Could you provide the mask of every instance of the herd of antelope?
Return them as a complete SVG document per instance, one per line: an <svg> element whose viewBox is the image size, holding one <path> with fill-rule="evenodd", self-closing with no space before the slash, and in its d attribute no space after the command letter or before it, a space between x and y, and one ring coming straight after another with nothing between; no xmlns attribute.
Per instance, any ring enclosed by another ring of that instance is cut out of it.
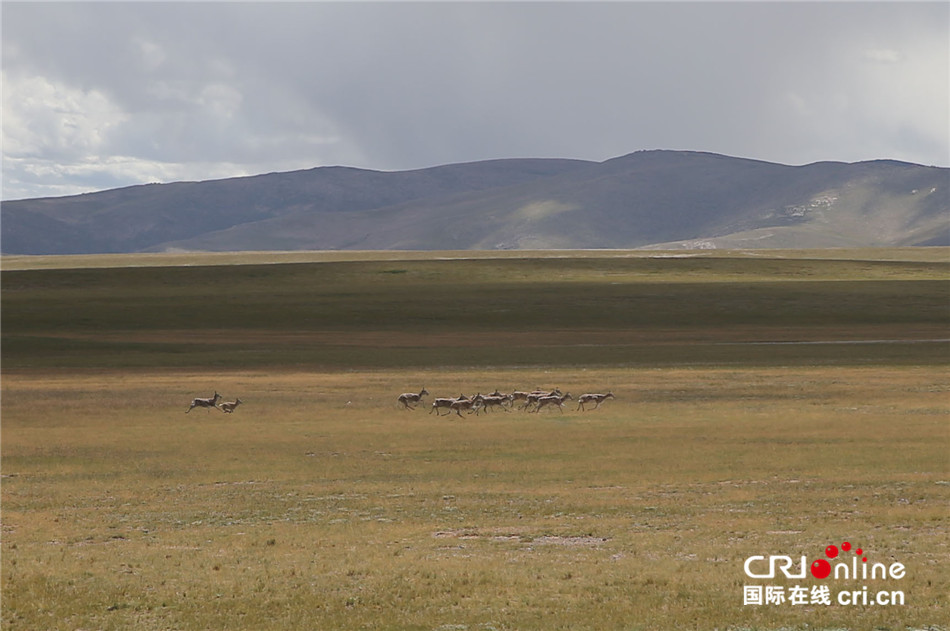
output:
<svg viewBox="0 0 950 631"><path fill-rule="evenodd" d="M493 408L509 412L517 405L520 410L537 413L546 407L555 407L562 413L565 400L575 400L570 393L562 393L560 389L556 388L552 390L518 391L503 393L496 391L488 395L477 394L471 397L461 394L457 397L441 398L433 398L429 412L442 416L442 409L448 410L445 415L450 415L453 411L461 418L461 411L478 414L482 411L487 412ZM611 391L604 394L596 393L583 394L576 399L578 404L576 410L587 410L586 405L594 404L592 410L596 410L605 400L615 398ZM400 394L396 401L406 409L415 409L429 393L424 387L417 393L411 392Z"/></svg>
<svg viewBox="0 0 950 631"><path fill-rule="evenodd" d="M232 413L243 402L238 398L233 401L217 403L222 398L220 394L215 391L213 397L203 398L197 397L192 400L191 404L186 413L197 407L207 408L210 412L210 408L216 408L226 413Z"/></svg>
<svg viewBox="0 0 950 631"><path fill-rule="evenodd" d="M546 407L555 407L562 413L564 402L575 398L569 393L562 393L560 389L556 388L552 390L516 391L509 393L494 392L486 395L479 393L471 397L461 394L457 397L445 398L436 398L432 401L430 412L442 416L442 409L447 410L445 415L449 415L454 411L460 418L462 410L472 414L479 414L483 411L487 413L493 408L508 412L517 406L520 410L537 413ZM243 402L239 399L218 403L223 398L216 390L211 398L197 397L193 399L186 413L197 407L209 409L215 408L230 414ZM590 393L581 395L576 400L578 404L576 410L587 410L586 406L592 404L595 411L605 400L615 398L611 391L604 394ZM430 393L423 387L419 393L411 392L400 394L396 401L405 409L412 410Z"/></svg>

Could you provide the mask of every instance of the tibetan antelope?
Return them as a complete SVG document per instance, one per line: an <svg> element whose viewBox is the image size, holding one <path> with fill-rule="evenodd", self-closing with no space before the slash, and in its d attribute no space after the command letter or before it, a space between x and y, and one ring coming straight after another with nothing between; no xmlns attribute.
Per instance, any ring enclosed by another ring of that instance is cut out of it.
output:
<svg viewBox="0 0 950 631"><path fill-rule="evenodd" d="M475 410L475 400L466 398L467 399L459 399L454 401L450 406L451 409L455 411L457 415L461 418L461 413L459 412L463 409L468 410L470 414Z"/></svg>
<svg viewBox="0 0 950 631"><path fill-rule="evenodd" d="M234 409L239 406L242 402L238 397L235 401L229 402L224 402L218 405L221 410L226 413L233 413Z"/></svg>
<svg viewBox="0 0 950 631"><path fill-rule="evenodd" d="M546 397L559 396L562 394L558 387L551 391L539 391L537 390L527 394L525 401L525 405L521 409L526 409L529 407L537 405L540 399Z"/></svg>
<svg viewBox="0 0 950 631"><path fill-rule="evenodd" d="M559 411L563 412L562 406L565 400L574 400L570 393L566 393L562 395L556 395L544 396L538 399L536 408L532 412L540 412L541 409L548 405L556 405Z"/></svg>
<svg viewBox="0 0 950 631"><path fill-rule="evenodd" d="M474 399L477 405L476 410L475 409L477 415L482 408L487 413L492 406L499 406L506 412L510 411L505 405L511 401L511 395L504 395L499 393L499 394L484 395L478 394Z"/></svg>
<svg viewBox="0 0 950 631"><path fill-rule="evenodd" d="M398 402L402 404L405 409L416 409L410 403L418 403L421 401L422 397L429 394L427 390L423 387L419 393L404 393L398 396Z"/></svg>
<svg viewBox="0 0 950 631"><path fill-rule="evenodd" d="M217 401L222 397L215 391L213 397L207 398L194 398L189 408L185 413L189 413L194 407L202 407L210 409L216 407Z"/></svg>
<svg viewBox="0 0 950 631"><path fill-rule="evenodd" d="M514 391L510 394L511 400L513 406L516 401L524 401L527 406L527 399L530 394L529 392L519 391Z"/></svg>
<svg viewBox="0 0 950 631"><path fill-rule="evenodd" d="M595 404L593 409L596 410L602 402L607 399L616 398L611 391L605 394L593 394L595 393L581 395L578 399L578 405L577 410L585 410L584 405L592 402Z"/></svg>
<svg viewBox="0 0 950 631"><path fill-rule="evenodd" d="M442 408L449 408L449 412L446 413L451 415L451 407L454 402L469 399L464 394L460 394L458 398L435 398L432 403L431 408L429 413L436 412L438 416L442 416L439 410Z"/></svg>

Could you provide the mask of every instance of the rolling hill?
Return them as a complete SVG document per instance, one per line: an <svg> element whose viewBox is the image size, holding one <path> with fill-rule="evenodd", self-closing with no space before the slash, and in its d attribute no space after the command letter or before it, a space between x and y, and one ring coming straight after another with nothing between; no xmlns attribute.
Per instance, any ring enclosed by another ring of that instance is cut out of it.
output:
<svg viewBox="0 0 950 631"><path fill-rule="evenodd" d="M601 162L560 159L508 159L442 166L410 171L384 172L342 167L328 167L223 180L142 185L68 197L6 201L1 205L3 254L77 254L192 250L211 251L341 249L736 248L798 248L950 245L950 169L885 160L854 163L825 162L791 166L701 152L643 151Z"/></svg>

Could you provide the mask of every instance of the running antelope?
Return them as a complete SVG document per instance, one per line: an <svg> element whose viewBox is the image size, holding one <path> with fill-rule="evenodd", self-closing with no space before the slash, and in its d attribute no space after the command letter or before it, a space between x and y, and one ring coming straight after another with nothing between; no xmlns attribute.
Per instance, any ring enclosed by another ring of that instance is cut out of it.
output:
<svg viewBox="0 0 950 631"><path fill-rule="evenodd" d="M409 403L417 403L421 402L422 397L429 394L427 390L423 387L419 393L404 393L398 396L398 402L403 404L406 409L416 409Z"/></svg>
<svg viewBox="0 0 950 631"><path fill-rule="evenodd" d="M505 405L512 400L511 395L504 395L500 394L484 395L478 394L474 399L477 405L476 410L477 415L481 409L484 409L487 413L492 406L500 406L504 411L508 412L510 411Z"/></svg>
<svg viewBox="0 0 950 631"><path fill-rule="evenodd" d="M511 397L512 405L518 401L524 401L527 406L527 399L530 394L529 392L519 391L513 391L509 396Z"/></svg>
<svg viewBox="0 0 950 631"><path fill-rule="evenodd" d="M561 391L556 387L553 391L534 391L528 394L525 400L525 404L522 409L526 409L533 405L537 405L542 398L548 397L561 396Z"/></svg>
<svg viewBox="0 0 950 631"><path fill-rule="evenodd" d="M239 398L234 401L230 402L225 402L218 405L221 410L226 413L233 413L234 409L240 405L242 402Z"/></svg>
<svg viewBox="0 0 950 631"><path fill-rule="evenodd" d="M430 410L430 415L434 410L441 417L441 413L438 411L442 408L449 408L450 410L447 414L451 414L451 405L458 401L467 400L467 398L464 394L460 394L458 398L438 398L434 399Z"/></svg>
<svg viewBox="0 0 950 631"><path fill-rule="evenodd" d="M217 402L221 397L215 390L213 397L207 398L194 398L189 408L185 413L189 413L194 407L199 407L210 408L215 408L217 403Z"/></svg>
<svg viewBox="0 0 950 631"><path fill-rule="evenodd" d="M593 402L595 405L593 409L596 410L602 402L607 399L616 398L611 391L605 394L593 394L595 393L581 395L578 399L578 405L577 410L585 410L585 404Z"/></svg>
<svg viewBox="0 0 950 631"><path fill-rule="evenodd" d="M574 400L570 393L566 393L562 395L555 395L545 396L538 399L536 408L533 412L540 412L541 409L548 405L556 405L559 411L563 412L562 406L565 400Z"/></svg>
<svg viewBox="0 0 950 631"><path fill-rule="evenodd" d="M455 411L460 418L462 416L460 412L463 409L468 410L470 414L475 410L475 403L474 399L469 399L459 399L454 401L450 406L451 409Z"/></svg>

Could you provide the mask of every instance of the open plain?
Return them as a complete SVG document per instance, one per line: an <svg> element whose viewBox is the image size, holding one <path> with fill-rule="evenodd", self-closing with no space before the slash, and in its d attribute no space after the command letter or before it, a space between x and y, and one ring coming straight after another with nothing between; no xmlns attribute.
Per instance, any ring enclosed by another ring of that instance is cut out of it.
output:
<svg viewBox="0 0 950 631"><path fill-rule="evenodd" d="M8 629L941 629L948 618L950 447L950 269L945 248L892 251L681 253L642 252L313 254L304 260L273 255L95 258L5 260L2 276L2 623ZM743 564L752 555L825 558L825 548L847 541L862 549L869 563L902 563L907 571L900 579L750 578ZM574 394L611 391L616 396L595 410L554 409L437 416L428 407L434 397L553 387ZM830 586L831 602L744 603L747 586L812 588ZM903 593L904 605L840 604L837 592ZM244 403L231 414L188 405L215 392ZM430 394L416 410L399 409L396 396L425 387Z"/></svg>

